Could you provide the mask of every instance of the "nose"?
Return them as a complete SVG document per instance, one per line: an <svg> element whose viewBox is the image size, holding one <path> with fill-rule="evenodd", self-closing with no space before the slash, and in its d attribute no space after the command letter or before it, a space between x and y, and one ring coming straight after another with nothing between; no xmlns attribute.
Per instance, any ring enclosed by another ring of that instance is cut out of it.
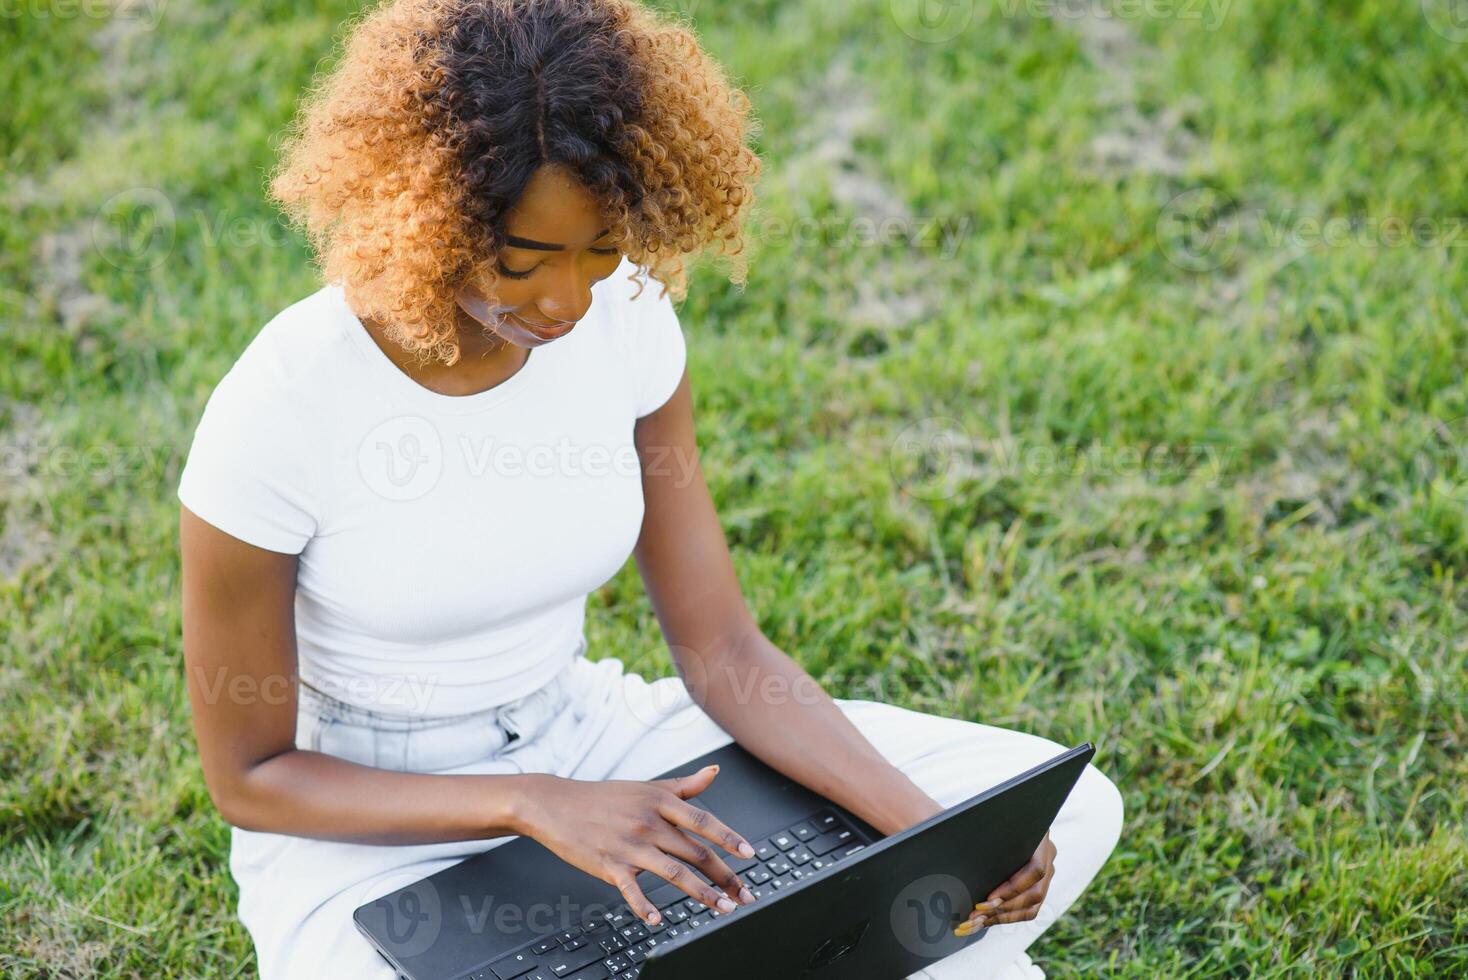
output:
<svg viewBox="0 0 1468 980"><path fill-rule="evenodd" d="M570 264L551 284L538 303L542 315L550 319L567 322L579 321L587 312L592 301L591 280L574 264Z"/></svg>

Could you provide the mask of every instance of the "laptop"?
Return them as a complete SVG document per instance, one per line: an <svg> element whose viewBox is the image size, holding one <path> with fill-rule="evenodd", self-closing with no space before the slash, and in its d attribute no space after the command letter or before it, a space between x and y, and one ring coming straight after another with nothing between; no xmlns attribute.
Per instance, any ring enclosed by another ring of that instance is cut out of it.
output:
<svg viewBox="0 0 1468 980"><path fill-rule="evenodd" d="M860 980L898 980L973 943L982 942L987 928L962 938L952 932L988 894L1030 859L1095 750L1084 743L897 834L885 837L855 815L779 773L733 742L656 777L688 775L714 762L721 766L719 778L691 802L716 814L758 850L751 860L714 849L748 885L758 901L721 914L648 871L637 882L662 915L657 926L635 917L612 885L569 865L530 837L518 837L354 910L354 923L401 977L410 980Z"/></svg>

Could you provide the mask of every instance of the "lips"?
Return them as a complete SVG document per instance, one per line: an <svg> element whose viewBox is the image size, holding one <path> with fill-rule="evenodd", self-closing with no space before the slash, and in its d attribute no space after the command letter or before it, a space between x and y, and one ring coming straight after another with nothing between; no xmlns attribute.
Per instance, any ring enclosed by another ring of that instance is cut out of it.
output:
<svg viewBox="0 0 1468 980"><path fill-rule="evenodd" d="M511 314L525 329L538 338L544 340L554 340L567 334L576 324L575 320L557 324L541 324L528 321L518 315L519 314Z"/></svg>

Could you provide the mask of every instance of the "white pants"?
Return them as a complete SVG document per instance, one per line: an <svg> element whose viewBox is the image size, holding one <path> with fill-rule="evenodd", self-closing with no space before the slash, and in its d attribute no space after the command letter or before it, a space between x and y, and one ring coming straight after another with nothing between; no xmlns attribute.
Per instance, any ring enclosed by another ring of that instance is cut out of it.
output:
<svg viewBox="0 0 1468 980"><path fill-rule="evenodd" d="M614 659L588 660L579 655L554 681L529 696L489 711L426 723L362 711L302 690L297 747L325 752L367 765L412 771L452 773L544 772L577 779L649 779L734 740L693 701L678 677L647 682ZM262 980L394 979L394 972L354 928L352 910L475 853L509 842L513 837L429 845L377 846L323 841L234 829L230 865L240 890L239 915L255 943ZM1039 737L866 700L836 699L838 706L880 753L938 802L948 807L1060 753L1063 747ZM991 927L979 940L911 975L918 980L1042 977L1024 952L1091 882L1118 840L1122 819L1121 795L1104 775L1088 765L1050 831L1057 850L1054 879L1036 920Z"/></svg>

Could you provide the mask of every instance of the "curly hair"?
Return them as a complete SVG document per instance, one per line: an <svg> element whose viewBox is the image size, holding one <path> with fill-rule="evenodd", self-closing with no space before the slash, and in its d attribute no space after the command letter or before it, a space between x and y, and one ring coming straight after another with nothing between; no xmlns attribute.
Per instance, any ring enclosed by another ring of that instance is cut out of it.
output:
<svg viewBox="0 0 1468 980"><path fill-rule="evenodd" d="M762 164L746 142L756 127L747 95L732 85L685 25L663 21L633 0L389 0L351 25L339 64L313 87L286 142L269 190L291 218L306 230L325 278L348 285L358 313L379 320L403 348L453 364L459 359L454 296L468 275L483 272L493 290L495 258L505 243L505 220L535 171L548 163L568 167L604 208L613 239L637 268L635 283L644 269L678 300L686 294L686 258L711 249L729 258L729 279L745 281L743 226Z"/></svg>

